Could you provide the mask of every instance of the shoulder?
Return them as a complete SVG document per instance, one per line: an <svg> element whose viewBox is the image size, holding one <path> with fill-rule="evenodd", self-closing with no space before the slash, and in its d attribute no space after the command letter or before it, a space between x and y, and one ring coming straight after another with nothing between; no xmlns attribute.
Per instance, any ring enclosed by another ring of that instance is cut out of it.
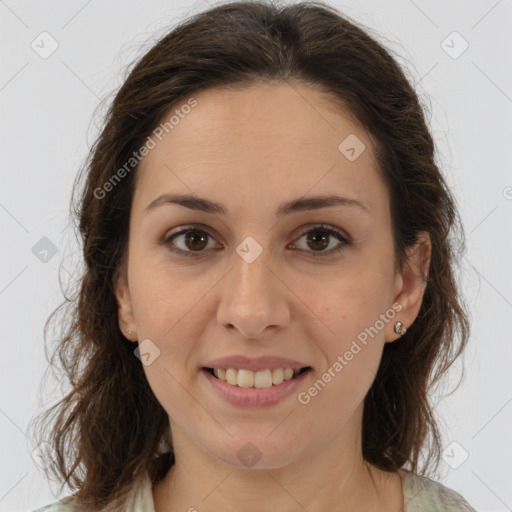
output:
<svg viewBox="0 0 512 512"><path fill-rule="evenodd" d="M68 498L64 498L64 499L48 505L38 508L31 512L76 512L76 508L71 505Z"/></svg>
<svg viewBox="0 0 512 512"><path fill-rule="evenodd" d="M414 474L400 468L399 472L402 478L404 495L405 512L427 512L435 510L441 510L444 512L476 512L460 494L453 490L425 476Z"/></svg>
<svg viewBox="0 0 512 512"><path fill-rule="evenodd" d="M155 512L152 491L152 483L148 474L145 470L140 476L131 486L126 497L126 504L121 505L123 512ZM75 497L73 495L62 498L58 501L36 509L30 512L81 512L82 508L76 501ZM108 510L113 510L109 505ZM115 510L119 510L116 506Z"/></svg>

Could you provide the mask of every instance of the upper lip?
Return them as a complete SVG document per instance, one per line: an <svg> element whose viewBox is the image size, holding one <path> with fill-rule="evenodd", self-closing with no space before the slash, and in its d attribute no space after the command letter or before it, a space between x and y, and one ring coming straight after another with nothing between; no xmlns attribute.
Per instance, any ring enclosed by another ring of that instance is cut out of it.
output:
<svg viewBox="0 0 512 512"><path fill-rule="evenodd" d="M215 359L206 363L204 367L211 368L220 368L225 369L229 368L238 369L245 369L253 371L258 371L267 369L284 368L302 368L310 366L295 360L274 356L263 356L256 358L252 358L242 355L233 355Z"/></svg>

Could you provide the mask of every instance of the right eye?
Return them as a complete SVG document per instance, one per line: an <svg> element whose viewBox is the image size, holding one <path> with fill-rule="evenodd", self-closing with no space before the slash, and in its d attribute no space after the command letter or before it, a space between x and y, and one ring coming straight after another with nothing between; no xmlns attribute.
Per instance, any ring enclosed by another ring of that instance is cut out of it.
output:
<svg viewBox="0 0 512 512"><path fill-rule="evenodd" d="M200 255L195 253L200 253L205 251L203 249L208 248L208 238L213 239L206 231L193 227L189 227L173 234L165 239L164 244L173 252L181 255L194 257Z"/></svg>

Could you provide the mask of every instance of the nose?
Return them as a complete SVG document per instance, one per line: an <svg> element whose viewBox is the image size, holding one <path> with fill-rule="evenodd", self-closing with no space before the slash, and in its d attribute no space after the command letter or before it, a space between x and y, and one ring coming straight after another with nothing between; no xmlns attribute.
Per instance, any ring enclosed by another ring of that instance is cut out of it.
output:
<svg viewBox="0 0 512 512"><path fill-rule="evenodd" d="M245 338L262 338L269 332L280 330L288 324L290 318L289 301L290 292L287 287L281 280L278 271L271 267L276 267L267 261L266 250L257 258L249 263L234 251L231 269L221 283L221 297L217 314L217 320L220 325L232 331L237 331Z"/></svg>

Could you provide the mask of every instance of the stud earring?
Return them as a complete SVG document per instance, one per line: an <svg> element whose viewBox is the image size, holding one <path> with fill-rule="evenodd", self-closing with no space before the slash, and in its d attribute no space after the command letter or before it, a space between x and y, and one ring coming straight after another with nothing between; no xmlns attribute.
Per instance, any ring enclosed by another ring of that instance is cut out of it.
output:
<svg viewBox="0 0 512 512"><path fill-rule="evenodd" d="M407 329L405 328L403 323L399 321L396 321L394 325L394 329L395 333L400 334L400 336L402 336L406 333Z"/></svg>
<svg viewBox="0 0 512 512"><path fill-rule="evenodd" d="M126 331L128 335L132 335L132 331L129 331L127 328Z"/></svg>

